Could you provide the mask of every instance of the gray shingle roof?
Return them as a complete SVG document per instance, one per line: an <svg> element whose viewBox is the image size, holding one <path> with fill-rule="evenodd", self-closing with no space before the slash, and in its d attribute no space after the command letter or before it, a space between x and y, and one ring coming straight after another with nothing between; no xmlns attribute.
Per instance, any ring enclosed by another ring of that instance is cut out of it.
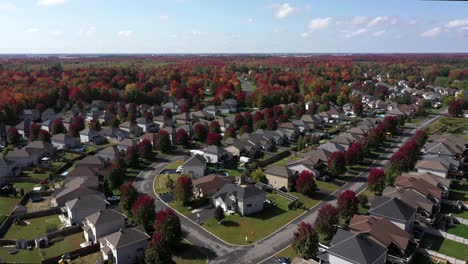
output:
<svg viewBox="0 0 468 264"><path fill-rule="evenodd" d="M392 198L380 196L376 196L371 202L371 208L369 211L370 214L384 217L396 220L405 222L410 220L414 214L415 214L416 210L402 201L397 198Z"/></svg>

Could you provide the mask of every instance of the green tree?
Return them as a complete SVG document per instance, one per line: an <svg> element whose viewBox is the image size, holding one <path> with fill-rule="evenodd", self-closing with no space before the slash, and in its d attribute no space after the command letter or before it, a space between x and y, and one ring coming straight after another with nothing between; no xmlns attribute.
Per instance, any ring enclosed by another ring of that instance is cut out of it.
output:
<svg viewBox="0 0 468 264"><path fill-rule="evenodd" d="M259 168L255 170L251 173L251 179L257 182L266 183L264 184L268 183L268 181L265 174L262 170L263 169Z"/></svg>
<svg viewBox="0 0 468 264"><path fill-rule="evenodd" d="M292 248L295 250L296 254L300 256L305 259L310 259L316 257L318 252L319 240L317 231L311 225L307 223L302 222L298 224L297 232L294 232L294 236L292 244Z"/></svg>

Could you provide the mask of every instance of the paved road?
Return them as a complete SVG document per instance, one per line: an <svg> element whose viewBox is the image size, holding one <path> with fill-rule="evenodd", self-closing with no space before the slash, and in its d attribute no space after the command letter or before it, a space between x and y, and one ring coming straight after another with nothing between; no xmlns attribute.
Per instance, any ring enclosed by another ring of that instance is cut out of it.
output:
<svg viewBox="0 0 468 264"><path fill-rule="evenodd" d="M319 209L326 204L336 205L336 195L345 190L352 190L358 193L365 189L367 186L366 180L369 172L362 172L351 182L347 183L334 193L325 201L323 201L290 223L280 229L268 237L255 243L256 244L245 246L236 246L227 244L206 231L198 225L188 220L184 217L181 217L182 225L184 230L187 234L187 240L193 244L199 246L207 255L211 263L274 263L274 260L270 257L290 245L291 239L298 223L302 221L314 223ZM171 162L182 158L180 157L173 157L166 162L152 165L150 170L142 171L135 182L136 188L141 192L151 195L155 197L152 186L154 178L164 167ZM390 156L413 135L416 131L429 125L435 121L440 116L436 116L417 125L412 130L406 130L390 147L385 154L375 161L370 167L383 167L388 164ZM156 198L155 201L158 210L166 206Z"/></svg>

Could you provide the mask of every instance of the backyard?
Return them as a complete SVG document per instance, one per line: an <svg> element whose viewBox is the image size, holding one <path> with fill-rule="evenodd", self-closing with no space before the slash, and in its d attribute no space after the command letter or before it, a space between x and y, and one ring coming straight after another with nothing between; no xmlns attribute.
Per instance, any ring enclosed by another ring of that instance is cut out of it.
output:
<svg viewBox="0 0 468 264"><path fill-rule="evenodd" d="M449 256L462 260L468 260L468 254L466 254L467 246L457 242L440 237L426 234L421 240L421 247L436 251Z"/></svg>
<svg viewBox="0 0 468 264"><path fill-rule="evenodd" d="M0 216L3 215L9 215L20 199L15 197L10 197L0 196Z"/></svg>
<svg viewBox="0 0 468 264"><path fill-rule="evenodd" d="M290 201L275 194L268 194L268 199L277 204L277 207L266 208L261 212L244 217L237 214L231 215L227 215L219 224L214 218L207 221L202 224L204 228L213 233L228 243L239 244L239 245L252 243L269 235L298 216L304 212L301 210L288 210L288 205Z"/></svg>
<svg viewBox="0 0 468 264"><path fill-rule="evenodd" d="M450 234L451 234L468 239L468 226L466 225L461 224L457 224L453 227L449 228L446 232Z"/></svg>
<svg viewBox="0 0 468 264"><path fill-rule="evenodd" d="M33 239L37 238L46 234L48 230L57 230L60 228L61 224L59 217L55 215L48 216L30 219L24 220L27 225L19 225L13 224L3 238L15 240L18 239Z"/></svg>

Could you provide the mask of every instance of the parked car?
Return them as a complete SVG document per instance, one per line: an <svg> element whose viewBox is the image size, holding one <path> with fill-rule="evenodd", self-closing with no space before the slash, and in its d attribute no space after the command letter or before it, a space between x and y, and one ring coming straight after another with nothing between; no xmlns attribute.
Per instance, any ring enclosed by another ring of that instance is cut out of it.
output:
<svg viewBox="0 0 468 264"><path fill-rule="evenodd" d="M183 173L184 171L184 170L183 166L179 166L176 170L177 173Z"/></svg>
<svg viewBox="0 0 468 264"><path fill-rule="evenodd" d="M285 264L289 264L291 263L289 259L284 257L279 257L277 260L278 263Z"/></svg>

